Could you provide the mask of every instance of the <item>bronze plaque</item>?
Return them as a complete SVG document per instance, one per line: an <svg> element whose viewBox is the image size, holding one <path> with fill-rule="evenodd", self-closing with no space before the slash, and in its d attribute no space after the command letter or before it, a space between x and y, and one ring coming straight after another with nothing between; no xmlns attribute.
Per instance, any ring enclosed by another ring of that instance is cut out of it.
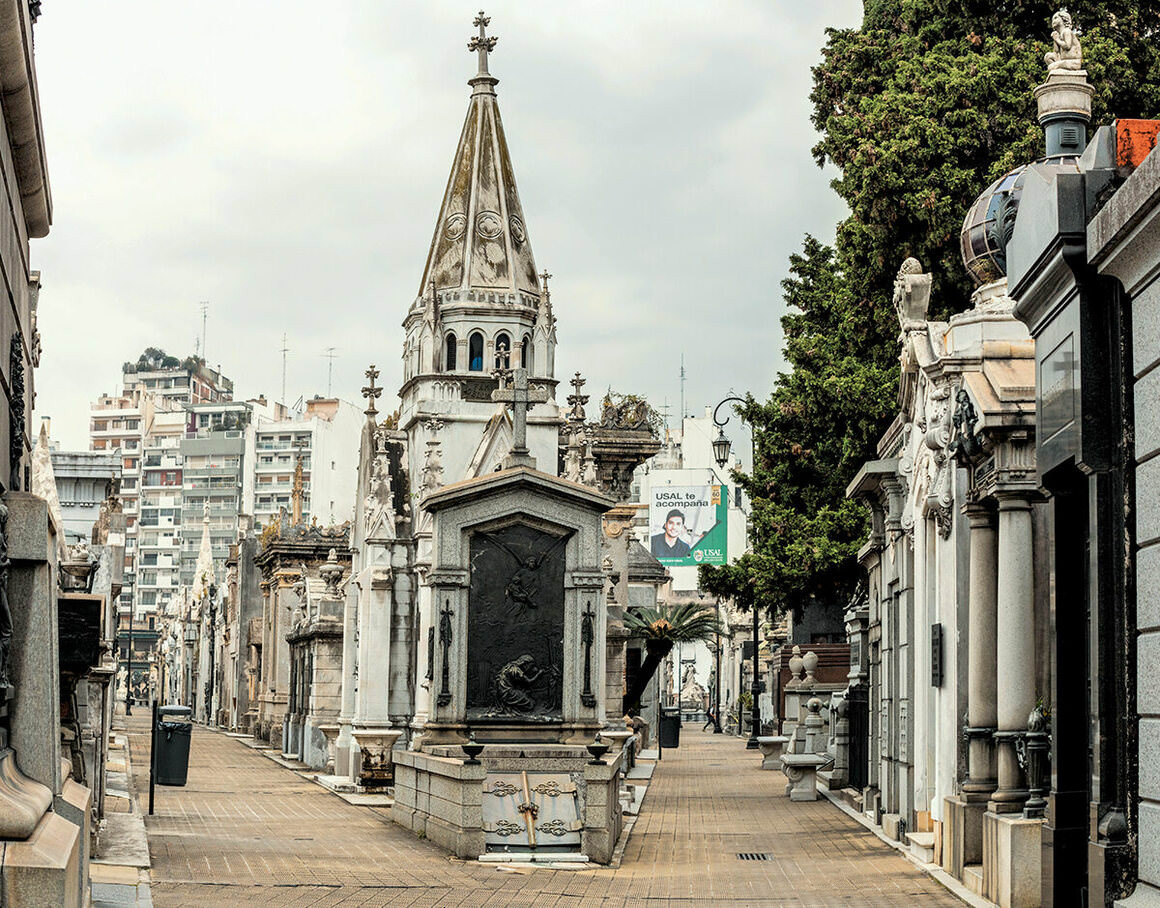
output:
<svg viewBox="0 0 1160 908"><path fill-rule="evenodd" d="M514 524L495 531L474 533L470 543L471 567L468 604L467 671L467 718L546 721L562 718L562 671L563 653L565 545L569 535L557 536L524 524Z"/></svg>

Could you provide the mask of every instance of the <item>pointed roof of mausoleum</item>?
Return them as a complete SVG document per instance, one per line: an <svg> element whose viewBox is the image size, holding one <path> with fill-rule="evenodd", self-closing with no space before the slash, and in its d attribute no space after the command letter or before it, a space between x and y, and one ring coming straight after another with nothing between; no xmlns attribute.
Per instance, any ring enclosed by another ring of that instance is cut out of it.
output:
<svg viewBox="0 0 1160 908"><path fill-rule="evenodd" d="M488 70L488 55L498 39L485 33L490 20L481 11L474 21L480 33L469 42L468 49L478 53L478 73L468 82L473 87L469 107L445 192L419 290L419 299L429 296L433 279L437 290L471 290L539 296L539 282L517 189L510 155L496 100L495 87L498 81Z"/></svg>

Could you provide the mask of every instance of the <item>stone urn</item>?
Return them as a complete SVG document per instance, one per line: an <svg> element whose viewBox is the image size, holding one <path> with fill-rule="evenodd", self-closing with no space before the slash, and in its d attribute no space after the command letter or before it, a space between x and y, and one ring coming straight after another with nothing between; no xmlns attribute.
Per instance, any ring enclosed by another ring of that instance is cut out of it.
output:
<svg viewBox="0 0 1160 908"><path fill-rule="evenodd" d="M795 645L792 650L792 654L789 660L789 669L791 673L791 678L787 685L787 688L795 688L800 685L803 660L800 651L800 647Z"/></svg>
<svg viewBox="0 0 1160 908"><path fill-rule="evenodd" d="M810 651L803 656L801 662L806 675L799 686L809 689L814 687L816 683L815 674L819 660L816 652Z"/></svg>
<svg viewBox="0 0 1160 908"><path fill-rule="evenodd" d="M327 594L333 597L338 597L338 586L343 573L343 566L338 563L336 549L330 548L327 560L319 567L319 576L325 582Z"/></svg>

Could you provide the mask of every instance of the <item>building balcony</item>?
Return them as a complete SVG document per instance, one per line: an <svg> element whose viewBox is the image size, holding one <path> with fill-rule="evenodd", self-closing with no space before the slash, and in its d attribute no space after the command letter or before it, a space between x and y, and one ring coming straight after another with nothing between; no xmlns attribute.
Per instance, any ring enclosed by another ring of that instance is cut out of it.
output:
<svg viewBox="0 0 1160 908"><path fill-rule="evenodd" d="M195 478L220 477L226 477L233 478L238 477L240 482L241 466L211 466L207 467L189 466L183 466L183 474L186 479Z"/></svg>

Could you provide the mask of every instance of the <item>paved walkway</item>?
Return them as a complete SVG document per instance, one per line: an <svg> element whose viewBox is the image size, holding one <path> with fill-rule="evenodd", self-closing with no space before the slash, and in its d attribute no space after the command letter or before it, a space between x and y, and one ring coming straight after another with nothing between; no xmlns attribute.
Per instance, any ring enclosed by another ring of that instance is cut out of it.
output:
<svg viewBox="0 0 1160 908"><path fill-rule="evenodd" d="M925 907L961 905L948 891L827 802L789 803L782 774L756 769L760 759L735 738L707 735L686 727L680 751L668 751L657 769L620 868L570 871L487 865L459 860L392 824L386 810L352 806L228 736L196 727L193 736L189 784L183 789L157 788L156 815L146 820L152 861L152 896L157 907L261 904L289 906L384 905L688 906L692 905L891 906L914 902ZM129 728L134 766L147 766L147 722L133 719ZM738 860L745 851L768 854L767 861ZM136 773L144 804L146 776Z"/></svg>

